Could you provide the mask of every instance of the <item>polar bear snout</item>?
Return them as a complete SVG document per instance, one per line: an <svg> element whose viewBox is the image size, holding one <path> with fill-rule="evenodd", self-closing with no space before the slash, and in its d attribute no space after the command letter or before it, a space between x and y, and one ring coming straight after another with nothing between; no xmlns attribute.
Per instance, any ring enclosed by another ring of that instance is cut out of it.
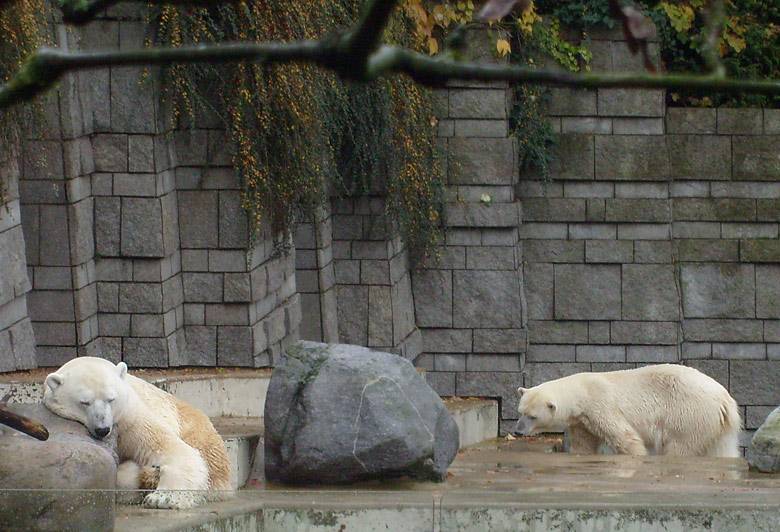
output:
<svg viewBox="0 0 780 532"><path fill-rule="evenodd" d="M111 406L106 402L97 400L87 408L87 421L86 425L92 436L99 440L104 438L110 434L113 426L113 418Z"/></svg>
<svg viewBox="0 0 780 532"><path fill-rule="evenodd" d="M513 431L513 436L529 436L533 431L535 423L528 417L522 416L518 420Z"/></svg>

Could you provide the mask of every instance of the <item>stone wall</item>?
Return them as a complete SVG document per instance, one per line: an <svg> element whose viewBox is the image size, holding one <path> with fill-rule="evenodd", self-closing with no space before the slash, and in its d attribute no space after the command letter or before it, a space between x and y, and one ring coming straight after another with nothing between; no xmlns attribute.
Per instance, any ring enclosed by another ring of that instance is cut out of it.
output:
<svg viewBox="0 0 780 532"><path fill-rule="evenodd" d="M214 117L203 115L175 122L160 101L155 69L113 68L68 75L46 102L46 124L25 142L20 187L27 262L33 287L29 297L29 311L37 341L37 365L56 366L77 355L93 354L139 367L161 367L187 365L266 366L277 360L285 347L297 339L301 313L295 282L295 253L276 254L268 230L250 240L236 175L232 168L224 131ZM128 49L142 47L147 26L139 8L121 6L81 29L66 29L55 21L57 44L64 49Z"/></svg>
<svg viewBox="0 0 780 532"><path fill-rule="evenodd" d="M529 172L518 187L523 207L524 274L529 316L529 345L525 375L526 386L579 371L620 369L653 363L678 362L699 368L725 385L741 406L748 429L755 429L780 401L776 383L780 377L780 253L780 111L755 109L703 109L665 108L663 91L580 90L553 89L550 118L559 134L551 182L544 182ZM625 64L623 44L608 33L596 41L594 62L607 66Z"/></svg>

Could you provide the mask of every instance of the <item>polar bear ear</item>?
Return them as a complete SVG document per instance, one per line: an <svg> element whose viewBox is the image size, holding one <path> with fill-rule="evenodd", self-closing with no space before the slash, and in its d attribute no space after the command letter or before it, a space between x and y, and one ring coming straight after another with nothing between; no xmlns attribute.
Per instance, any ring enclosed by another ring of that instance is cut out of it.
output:
<svg viewBox="0 0 780 532"><path fill-rule="evenodd" d="M116 367L117 367L117 372L120 379L124 380L127 374L127 365L123 362L119 362Z"/></svg>
<svg viewBox="0 0 780 532"><path fill-rule="evenodd" d="M551 412L555 412L557 409L557 408L556 404L552 402L548 402L547 405Z"/></svg>
<svg viewBox="0 0 780 532"><path fill-rule="evenodd" d="M523 387L519 387L517 390L518 395L521 397L528 391L528 389Z"/></svg>
<svg viewBox="0 0 780 532"><path fill-rule="evenodd" d="M61 385L63 381L63 377L56 373L52 373L47 376L45 380L45 386L49 388L53 392Z"/></svg>

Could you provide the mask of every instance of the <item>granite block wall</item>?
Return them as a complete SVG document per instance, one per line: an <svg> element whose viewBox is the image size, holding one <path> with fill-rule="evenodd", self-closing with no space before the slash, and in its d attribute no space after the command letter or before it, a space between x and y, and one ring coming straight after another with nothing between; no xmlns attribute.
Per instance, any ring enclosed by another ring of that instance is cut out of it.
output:
<svg viewBox="0 0 780 532"><path fill-rule="evenodd" d="M604 371L667 362L693 365L723 383L739 402L748 430L755 429L780 399L770 381L780 373L778 342L780 263L777 208L780 195L780 141L777 110L665 108L663 91L571 90L553 89L550 118L559 135L552 178L548 183L527 171L517 189L523 205L524 274L529 316L529 345L525 375L526 386L582 370ZM593 59L607 65L620 63L615 46L623 44L612 40L597 48L603 53Z"/></svg>

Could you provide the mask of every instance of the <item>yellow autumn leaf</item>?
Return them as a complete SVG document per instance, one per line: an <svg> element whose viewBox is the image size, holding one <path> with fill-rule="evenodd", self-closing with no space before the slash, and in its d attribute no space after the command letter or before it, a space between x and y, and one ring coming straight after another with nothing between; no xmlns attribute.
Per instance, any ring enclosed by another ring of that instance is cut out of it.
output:
<svg viewBox="0 0 780 532"><path fill-rule="evenodd" d="M429 38L428 41L429 54L434 55L438 53L439 49L438 42L436 38Z"/></svg>
<svg viewBox="0 0 780 532"><path fill-rule="evenodd" d="M511 52L511 45L507 40L503 39L498 39L496 43L496 49L500 57L504 56Z"/></svg>
<svg viewBox="0 0 780 532"><path fill-rule="evenodd" d="M728 44L735 52L739 53L746 48L746 40L739 36L734 33L728 31L725 32L723 37Z"/></svg>

